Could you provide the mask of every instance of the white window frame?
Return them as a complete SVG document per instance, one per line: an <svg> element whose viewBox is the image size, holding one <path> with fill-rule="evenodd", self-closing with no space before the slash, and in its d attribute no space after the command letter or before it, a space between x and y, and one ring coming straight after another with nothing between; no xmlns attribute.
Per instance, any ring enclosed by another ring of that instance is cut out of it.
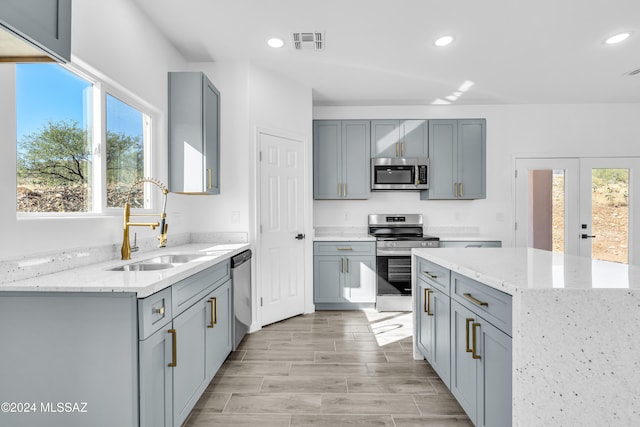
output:
<svg viewBox="0 0 640 427"><path fill-rule="evenodd" d="M84 218L122 215L122 207L107 208L106 180L106 93L141 112L147 122L143 129L144 155L144 176L157 178L158 172L154 164L154 138L159 134L156 129L160 122L161 114L156 108L119 84L84 64L80 65L77 60L73 63L57 64L70 72L92 84L92 161L91 210L86 212L16 212L17 219L58 218ZM151 213L159 207L160 194L151 183L144 183L145 197L145 208L131 209L138 213Z"/></svg>

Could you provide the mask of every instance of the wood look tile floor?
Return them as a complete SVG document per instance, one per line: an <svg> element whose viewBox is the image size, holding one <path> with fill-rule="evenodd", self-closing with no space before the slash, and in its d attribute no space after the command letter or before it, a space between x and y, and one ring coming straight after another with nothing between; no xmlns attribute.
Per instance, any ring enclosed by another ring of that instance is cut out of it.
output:
<svg viewBox="0 0 640 427"><path fill-rule="evenodd" d="M232 353L213 380L185 423L184 427L242 426L253 427L323 427L359 426L410 427L416 426L437 427L466 427L472 425L462 409L426 361L412 360L411 313L378 313L374 310L358 311L324 311L299 316L268 326L257 332L246 336L236 352Z"/></svg>

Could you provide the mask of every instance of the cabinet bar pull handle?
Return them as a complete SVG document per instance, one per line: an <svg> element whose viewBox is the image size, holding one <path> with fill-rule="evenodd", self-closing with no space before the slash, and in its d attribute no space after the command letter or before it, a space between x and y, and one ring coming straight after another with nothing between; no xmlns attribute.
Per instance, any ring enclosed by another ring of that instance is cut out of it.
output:
<svg viewBox="0 0 640 427"><path fill-rule="evenodd" d="M338 197L342 197L341 192L341 183L336 184L338 185Z"/></svg>
<svg viewBox="0 0 640 427"><path fill-rule="evenodd" d="M161 307L159 308L155 308L153 309L153 313L161 315L164 315L165 311L165 307Z"/></svg>
<svg viewBox="0 0 640 427"><path fill-rule="evenodd" d="M438 276L436 275L434 275L427 271L424 271L422 272L430 278L436 280Z"/></svg>
<svg viewBox="0 0 640 427"><path fill-rule="evenodd" d="M217 323L217 300L214 296L207 301L210 303L211 309L211 321L209 325L206 327L210 328L213 328Z"/></svg>
<svg viewBox="0 0 640 427"><path fill-rule="evenodd" d="M466 352L472 352L472 350L469 344L470 327L470 323L474 321L474 319L472 318L466 318L466 330L465 334L466 338L465 339L466 348Z"/></svg>
<svg viewBox="0 0 640 427"><path fill-rule="evenodd" d="M477 354L476 342L477 335L476 337L476 327L480 327L480 323L473 323L472 328L472 358L475 359L481 359L481 355Z"/></svg>
<svg viewBox="0 0 640 427"><path fill-rule="evenodd" d="M458 197L458 183L455 183L453 184L454 188L454 197Z"/></svg>
<svg viewBox="0 0 640 427"><path fill-rule="evenodd" d="M463 296L477 305L484 307L488 307L489 304L486 302L481 301L475 298L469 293L463 293Z"/></svg>
<svg viewBox="0 0 640 427"><path fill-rule="evenodd" d="M212 172L212 168L208 168L207 171L208 176L208 180L207 189L212 189L213 187L212 180L213 182Z"/></svg>
<svg viewBox="0 0 640 427"><path fill-rule="evenodd" d="M169 328L168 333L172 335L172 362L168 364L168 367L176 367L177 365L177 333L175 329L170 329Z"/></svg>
<svg viewBox="0 0 640 427"><path fill-rule="evenodd" d="M340 251L351 251L354 250L350 247L346 247L342 248L343 247L338 247L337 250Z"/></svg>
<svg viewBox="0 0 640 427"><path fill-rule="evenodd" d="M349 273L349 258L346 258L346 272Z"/></svg>
<svg viewBox="0 0 640 427"><path fill-rule="evenodd" d="M396 157L400 156L399 155L399 144L398 141L395 145L396 151Z"/></svg>
<svg viewBox="0 0 640 427"><path fill-rule="evenodd" d="M463 184L461 181L459 184L459 197L463 197Z"/></svg>
<svg viewBox="0 0 640 427"><path fill-rule="evenodd" d="M345 183L343 183L343 197L346 197L347 195L347 184Z"/></svg>
<svg viewBox="0 0 640 427"><path fill-rule="evenodd" d="M344 273L344 258L341 257L341 261L340 272L343 273Z"/></svg>
<svg viewBox="0 0 640 427"><path fill-rule="evenodd" d="M402 157L404 157L405 153L405 143L402 143L401 145L401 149Z"/></svg>
<svg viewBox="0 0 640 427"><path fill-rule="evenodd" d="M425 288L425 305L424 309L425 313L429 316L433 316L435 314L431 311L430 304L430 295L432 292L432 290L428 288Z"/></svg>

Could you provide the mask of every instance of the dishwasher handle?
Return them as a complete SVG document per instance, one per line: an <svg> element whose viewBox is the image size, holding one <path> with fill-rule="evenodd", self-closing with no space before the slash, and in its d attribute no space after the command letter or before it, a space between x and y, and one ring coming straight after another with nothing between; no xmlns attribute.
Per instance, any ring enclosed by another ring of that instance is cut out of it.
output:
<svg viewBox="0 0 640 427"><path fill-rule="evenodd" d="M251 250L246 250L235 256L231 258L231 268L236 268L248 261L250 261L252 254Z"/></svg>

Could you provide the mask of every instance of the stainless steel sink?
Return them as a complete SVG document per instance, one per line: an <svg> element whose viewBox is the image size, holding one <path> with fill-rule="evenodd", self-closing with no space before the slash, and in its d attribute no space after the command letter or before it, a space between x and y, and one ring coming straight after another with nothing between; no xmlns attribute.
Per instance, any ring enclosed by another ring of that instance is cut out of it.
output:
<svg viewBox="0 0 640 427"><path fill-rule="evenodd" d="M205 256L206 255L200 254L171 254L169 255L165 255L159 256L143 261L144 263L171 264L181 264L186 263Z"/></svg>
<svg viewBox="0 0 640 427"><path fill-rule="evenodd" d="M151 271L168 269L172 268L176 266L175 264L165 263L145 263L141 262L139 263L129 264L109 269L111 271Z"/></svg>
<svg viewBox="0 0 640 427"><path fill-rule="evenodd" d="M110 271L151 271L168 269L173 268L205 256L204 254L171 254L167 255L163 255L140 261L108 269Z"/></svg>

